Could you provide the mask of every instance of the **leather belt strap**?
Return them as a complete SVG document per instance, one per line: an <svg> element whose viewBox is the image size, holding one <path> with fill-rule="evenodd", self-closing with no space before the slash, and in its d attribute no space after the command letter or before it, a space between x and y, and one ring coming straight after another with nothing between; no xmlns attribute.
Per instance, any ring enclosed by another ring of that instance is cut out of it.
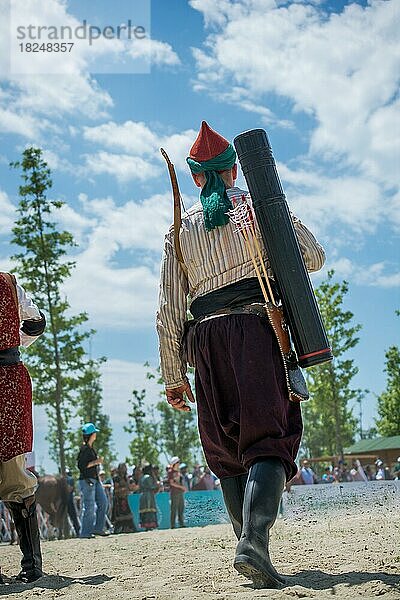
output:
<svg viewBox="0 0 400 600"><path fill-rule="evenodd" d="M196 322L200 323L210 319L216 318L233 314L252 314L269 319L264 304L260 303L253 303L247 305L235 307L228 307L218 310L213 313L198 318Z"/></svg>

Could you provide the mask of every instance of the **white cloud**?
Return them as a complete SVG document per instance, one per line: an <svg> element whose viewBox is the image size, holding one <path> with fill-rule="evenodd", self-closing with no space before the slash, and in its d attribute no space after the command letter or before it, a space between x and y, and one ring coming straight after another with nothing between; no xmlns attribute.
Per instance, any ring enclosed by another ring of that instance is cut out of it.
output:
<svg viewBox="0 0 400 600"><path fill-rule="evenodd" d="M0 132L6 134L15 134L31 139L40 137L43 131L50 128L49 123L47 119L42 119L31 116L29 113L22 111L14 112L16 111L0 105Z"/></svg>
<svg viewBox="0 0 400 600"><path fill-rule="evenodd" d="M70 150L70 146L66 144L63 137L53 136L52 145L56 151L48 149L48 147L44 147L42 151L42 157L52 171L61 171L66 173L76 175L79 170L76 166L69 161L65 156Z"/></svg>
<svg viewBox="0 0 400 600"><path fill-rule="evenodd" d="M0 190L0 234L8 235L14 223L15 215L15 208L10 201L6 192Z"/></svg>
<svg viewBox="0 0 400 600"><path fill-rule="evenodd" d="M343 176L332 178L316 170L308 170L304 169L292 170L283 164L278 164L278 170L283 181L289 204L294 213L301 217L312 230L321 233L326 233L332 225L345 225L350 231L358 233L370 233L375 231L376 227L387 215L384 199L379 185L365 178L349 176Z"/></svg>
<svg viewBox="0 0 400 600"><path fill-rule="evenodd" d="M356 274L356 283L377 287L389 288L400 287L400 271L394 272L387 272L387 266L384 261L370 265L366 268L358 268Z"/></svg>
<svg viewBox="0 0 400 600"><path fill-rule="evenodd" d="M175 167L185 173L188 173L188 166L186 162L186 158L193 143L197 136L198 132L193 129L189 129L179 133L161 137L159 141L159 146L164 148L167 152ZM157 155L161 161L162 159L160 153L157 151Z"/></svg>
<svg viewBox="0 0 400 600"><path fill-rule="evenodd" d="M159 284L159 270L164 238L172 220L171 194L167 193L154 195L139 202L130 201L118 206L111 197L89 199L86 194L79 194L80 210L66 203L54 216L60 228L70 231L79 246L71 257L77 264L63 288L74 313L86 311L90 314L90 326L127 331L140 327L154 326ZM15 210L6 193L0 190L0 234L7 240L15 218ZM3 269L9 269L11 265L9 258L0 258Z"/></svg>
<svg viewBox="0 0 400 600"><path fill-rule="evenodd" d="M76 243L80 245L84 242L87 231L95 226L97 219L88 217L81 213L74 210L70 204L66 203L57 211L57 222L61 228L63 228L71 233Z"/></svg>
<svg viewBox="0 0 400 600"><path fill-rule="evenodd" d="M170 45L162 41L146 39L130 43L126 40L100 38L90 46L86 40L74 39L73 51L65 55L44 52L35 54L34 60L25 54L18 51L12 53L12 73L7 72L7 61L10 39L10 24L15 27L19 24L37 26L76 27L82 24L68 9L68 4L63 0L48 0L44 3L37 0L12 0L11 22L7 17L9 11L9 0L0 0L0 11L6 17L0 20L0 80L2 80L0 91L0 131L18 134L29 140L49 143L49 135L50 126L48 118L59 121L65 116L73 117L82 116L92 119L105 118L113 104L110 94L100 86L94 78L90 76L93 60L112 61L124 60L131 52L139 54L142 62L146 57L158 66L166 65L170 66L179 64L179 58ZM20 63L29 59L29 63Z"/></svg>
<svg viewBox="0 0 400 600"><path fill-rule="evenodd" d="M118 123L111 121L102 124L98 126L88 127L84 127L83 132L84 138L89 141L103 146L110 149L118 149L133 155L148 155L160 159L159 148L164 147L174 158L182 156L186 158L190 147L198 133L193 129L189 129L179 133L169 134L162 132L154 131L143 122L136 122L129 120L122 123Z"/></svg>
<svg viewBox="0 0 400 600"><path fill-rule="evenodd" d="M311 137L310 152L314 159L324 158L334 162L358 167L368 176L390 187L398 183L395 166L399 121L396 98L398 88L398 35L400 15L396 0L381 1L371 0L366 7L353 3L346 6L340 14L327 14L323 7L293 3L277 7L273 0L246 0L216 3L209 1L191 0L190 5L203 13L206 24L212 28L203 48L194 50L197 67L196 86L211 93L215 90L236 88L243 91L244 98L250 93L256 108L263 102L268 109L268 93L290 99L295 111L302 111L314 117L316 125Z"/></svg>
<svg viewBox="0 0 400 600"><path fill-rule="evenodd" d="M388 212L391 216L392 221L397 231L400 231L400 191L392 197L390 202L388 204L387 210Z"/></svg>
<svg viewBox="0 0 400 600"><path fill-rule="evenodd" d="M18 89L18 97L15 103L15 109L59 117L63 115L82 115L94 119L105 117L113 104L112 98L106 91L101 89L97 82L84 71L71 74L57 75L42 75L13 77L13 85Z"/></svg>
<svg viewBox="0 0 400 600"><path fill-rule="evenodd" d="M347 279L354 273L355 267L353 263L349 258L345 257L341 257L333 261L329 261L329 265L326 265L325 270L329 270L333 269L337 277Z"/></svg>
<svg viewBox="0 0 400 600"><path fill-rule="evenodd" d="M148 393L145 401L147 406L153 406L159 399L160 386L158 386L154 379L150 380L146 379L146 374L151 368L144 367L143 364L132 362L125 360L110 359L101 366L103 391L103 406L106 413L110 415L112 424L119 423L126 423L129 410L129 406L128 402L132 395L134 389L140 390L145 389Z"/></svg>
<svg viewBox="0 0 400 600"><path fill-rule="evenodd" d="M164 65L167 66L176 66L180 64L180 60L178 55L168 43L152 39L146 38L137 41L129 46L129 54L135 59L143 58L149 60L151 64L158 66Z"/></svg>
<svg viewBox="0 0 400 600"><path fill-rule="evenodd" d="M139 203L131 201L118 207L111 198L89 200L84 194L80 198L87 225L95 221L94 227L89 226L82 236L82 251L75 256L77 265L65 287L70 302L76 311L87 310L94 326L129 330L138 326L150 326L154 324L159 282L159 265L164 237L172 218L170 194L152 196ZM123 266L119 263L118 252L126 252ZM140 256L140 264L135 263L135 252ZM131 256L132 267L128 265ZM82 289L86 291L82 299Z"/></svg>
<svg viewBox="0 0 400 600"><path fill-rule="evenodd" d="M172 219L171 199L169 194L157 194L140 202L129 201L118 207L111 198L89 200L85 200L84 210L88 214L95 214L98 218L98 223L91 233L90 245L106 257L111 257L115 242L123 249L131 250L140 249L157 252L161 252L163 239Z"/></svg>
<svg viewBox="0 0 400 600"><path fill-rule="evenodd" d="M149 129L149 127L142 122L134 122L129 120L124 123L120 124L110 121L95 127L84 127L83 132L83 138L96 144L100 144L108 148L116 148L132 154L150 154L154 152L157 146L157 135Z"/></svg>
<svg viewBox="0 0 400 600"><path fill-rule="evenodd" d="M76 256L77 266L65 287L69 301L75 310L83 310L89 313L91 326L117 330L130 330L139 327L151 326L154 322L157 302L158 274L151 268L144 266L119 268L111 262L95 256L93 249ZM115 253L119 247L115 243ZM82 299L82 289L86 291Z"/></svg>
<svg viewBox="0 0 400 600"><path fill-rule="evenodd" d="M74 46L74 52L70 52L67 60L44 52L35 55L35 61L29 60L29 74L19 75L7 73L3 68L1 74L4 81L8 83L7 93L0 100L9 104L9 119L14 125L13 132L23 135L29 139L38 135L41 130L45 128L46 121L38 117L43 114L60 117L64 114L79 114L94 118L106 114L108 108L112 106L111 96L99 87L96 81L89 76L85 54L85 44L76 42ZM68 12L67 5L63 0L49 0L44 4L34 0L13 0L11 24L21 23L33 25L77 26L80 22ZM46 75L33 73L36 65L43 67L43 61L55 61L56 73L52 75L51 64ZM10 32L7 28L0 40L0 54L7 57ZM13 73L17 73L19 63L22 59L27 60L22 53L14 52L12 60ZM7 2L0 0L2 14L7 14ZM26 128L17 126L19 120L28 122ZM5 19L8 28L10 23Z"/></svg>
<svg viewBox="0 0 400 600"><path fill-rule="evenodd" d="M189 4L195 9L203 13L206 26L225 26L229 18L239 18L243 13L241 2L237 2L229 0L219 0L218 3L213 0L189 0ZM267 5L264 1L265 8L272 7L274 2L271 0L267 0Z"/></svg>
<svg viewBox="0 0 400 600"><path fill-rule="evenodd" d="M400 271L394 271L390 272L391 265L389 265L384 261L379 262L368 265L359 265L350 260L348 257L339 257L339 258L329 262L325 269L334 269L337 277L351 280L353 284L364 286L386 288L388 289L393 288L400 287Z"/></svg>
<svg viewBox="0 0 400 600"><path fill-rule="evenodd" d="M159 151L160 147L164 147L177 168L185 172L188 170L185 160L191 145L197 134L196 130L191 129L178 133L171 134L159 133L150 129L144 122L134 122L129 120L121 124L111 121L92 127L84 127L83 134L84 138L92 143L113 150L122 150L124 154L112 154L108 152L101 151L94 155L86 155L86 165L91 173L108 173L115 176L119 181L123 182L132 179L146 180L159 175L161 171L159 167L163 161L162 157Z"/></svg>
<svg viewBox="0 0 400 600"><path fill-rule="evenodd" d="M107 174L116 177L117 180L123 183L133 180L145 181L158 175L160 171L158 167L153 165L151 161L147 161L139 156L132 156L124 154L114 154L102 151L95 154L89 154L85 155L86 164L85 165L88 172L95 174Z"/></svg>

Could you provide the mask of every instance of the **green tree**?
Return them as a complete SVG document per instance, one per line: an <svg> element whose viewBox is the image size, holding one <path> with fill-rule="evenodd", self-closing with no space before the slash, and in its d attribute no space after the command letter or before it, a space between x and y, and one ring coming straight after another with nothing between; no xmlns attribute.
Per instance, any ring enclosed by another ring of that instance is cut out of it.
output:
<svg viewBox="0 0 400 600"><path fill-rule="evenodd" d="M155 379L160 388L159 395L161 399L156 406L160 417L158 429L160 442L162 450L168 460L175 455L179 456L182 462L188 463L197 462L197 457L201 447L197 426L196 409L195 405L191 405L191 411L187 412L179 411L171 407L166 401L164 389L164 383L159 368L154 371L148 371L147 376L148 380ZM189 377L193 376L193 369L189 369ZM149 366L147 362L144 366Z"/></svg>
<svg viewBox="0 0 400 600"><path fill-rule="evenodd" d="M170 406L164 399L157 403L157 408L161 418L159 425L159 430L160 440L164 452L169 460L174 455L179 456L182 462L191 463L196 461L196 457L200 448L200 442L196 422L196 413L194 408L189 412L178 411Z"/></svg>
<svg viewBox="0 0 400 600"><path fill-rule="evenodd" d="M334 357L333 361L319 365L307 370L306 375L310 393L311 399L304 404L304 444L310 456L333 455L343 456L343 449L354 441L354 436L357 429L357 421L349 404L359 400L364 396L365 391L352 388L351 383L358 370L354 364L354 360L348 357L348 352L357 345L359 339L356 334L362 327L358 324L353 324L353 313L343 309L344 298L348 291L348 284L345 280L341 283L333 281L334 271L329 271L327 278L316 290L316 294L323 319Z"/></svg>
<svg viewBox="0 0 400 600"><path fill-rule="evenodd" d="M391 346L385 354L386 360L385 372L387 373L387 382L386 389L378 398L378 413L379 417L376 421L377 428L380 435L385 436L391 436L400 435L400 350L398 346ZM399 317L400 312L396 311Z"/></svg>
<svg viewBox="0 0 400 600"><path fill-rule="evenodd" d="M39 148L30 147L24 150L21 161L13 162L11 166L22 171L23 184L19 188L18 218L13 229L13 243L20 247L21 251L12 257L25 288L29 291L46 314L48 323L46 331L27 352L27 360L35 381L34 402L46 407L49 426L48 438L50 446L50 455L63 472L65 468L65 441L68 425L73 415L77 400L76 392L84 362L85 351L82 343L94 332L81 330L88 318L86 313L71 315L69 301L62 295L61 286L70 275L75 263L65 256L76 245L70 232L57 230L54 214L64 205L63 201L48 199L46 195L52 186L51 173Z"/></svg>
<svg viewBox="0 0 400 600"><path fill-rule="evenodd" d="M100 367L107 359L103 357L97 360L91 359L87 361L82 371L78 385L77 404L75 415L79 420L79 428L72 431L67 434L67 439L69 447L66 453L69 466L76 471L76 460L78 449L82 442L82 434L80 426L87 422L93 422L99 430L96 437L95 447L97 452L103 459L103 465L106 471L110 469L110 465L116 458L112 443L112 430L110 424L109 416L104 413L102 407L102 391Z"/></svg>
<svg viewBox="0 0 400 600"><path fill-rule="evenodd" d="M138 390L133 390L131 400L130 398L131 410L128 414L129 421L127 426L124 426L124 430L134 436L129 445L130 456L126 458L126 461L135 465L141 465L144 461L154 465L158 463L160 451L159 444L158 426L154 416L154 412L149 413L150 421L147 417L144 404L146 396L146 390L142 389L140 393Z"/></svg>
<svg viewBox="0 0 400 600"><path fill-rule="evenodd" d="M147 372L147 380L155 380L161 388L157 396L164 398L149 409L144 405L150 406L146 400L146 390L134 390L130 402L132 409L128 414L129 424L123 428L129 433L134 434L129 447L130 455L126 460L135 464L140 464L144 461L151 463L157 463L162 452L167 461L174 455L178 455L183 462L190 463L196 461L201 447L196 422L196 410L192 405L192 412L182 412L172 408L166 401L164 393L164 385L159 368ZM149 367L149 363L145 363L144 367Z"/></svg>

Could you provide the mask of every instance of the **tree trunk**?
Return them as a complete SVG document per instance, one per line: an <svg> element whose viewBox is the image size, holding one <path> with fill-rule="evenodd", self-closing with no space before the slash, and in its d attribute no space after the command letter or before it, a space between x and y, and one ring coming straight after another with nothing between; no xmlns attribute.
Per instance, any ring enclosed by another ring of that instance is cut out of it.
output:
<svg viewBox="0 0 400 600"><path fill-rule="evenodd" d="M60 372L59 365L57 365L57 371L56 394L56 403L55 407L56 411L57 431L58 444L59 452L59 465L61 476L65 473L66 464L65 463L65 449L64 426L61 411L62 396L61 387L61 376Z"/></svg>
<svg viewBox="0 0 400 600"><path fill-rule="evenodd" d="M335 375L332 363L330 363L329 367L330 375L333 397L333 403L335 422L335 446L336 444L335 453L341 458L339 459L344 460L341 426L340 410L339 405L340 401L339 394L337 388Z"/></svg>
<svg viewBox="0 0 400 600"><path fill-rule="evenodd" d="M52 336L53 338L54 354L56 369L56 375L55 404L57 428L57 435L59 451L59 463L60 473L64 475L65 469L65 449L64 426L61 413L62 395L62 381L57 333L54 317L53 304L51 294L51 285L48 267L48 263L45 257L46 253L43 235L43 230L41 212L38 206L38 218L40 226L40 234L43 257L43 264L45 273L46 289Z"/></svg>

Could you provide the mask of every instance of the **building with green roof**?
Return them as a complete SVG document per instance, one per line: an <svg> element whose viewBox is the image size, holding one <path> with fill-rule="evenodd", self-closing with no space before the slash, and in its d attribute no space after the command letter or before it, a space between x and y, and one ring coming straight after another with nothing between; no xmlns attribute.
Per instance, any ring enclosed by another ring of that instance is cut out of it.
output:
<svg viewBox="0 0 400 600"><path fill-rule="evenodd" d="M386 437L380 437L372 439L364 439L360 440L351 446L344 449L344 456L349 457L363 459L369 458L371 463L373 459L381 458L387 466L390 466L397 462L398 457L400 457L400 435L396 436Z"/></svg>

